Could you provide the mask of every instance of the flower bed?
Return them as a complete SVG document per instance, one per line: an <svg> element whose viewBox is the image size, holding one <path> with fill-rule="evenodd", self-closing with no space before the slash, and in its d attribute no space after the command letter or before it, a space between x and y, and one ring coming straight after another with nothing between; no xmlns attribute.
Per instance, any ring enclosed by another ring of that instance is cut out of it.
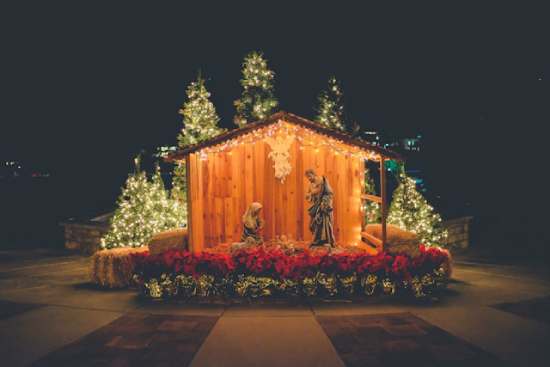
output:
<svg viewBox="0 0 550 367"><path fill-rule="evenodd" d="M445 250L433 247L429 248L420 246L420 255L413 258L403 255L391 255L383 253L374 256L361 252L331 253L319 250L313 251L305 250L293 253L289 253L279 249L266 249L259 247L243 250L233 253L219 253L203 252L199 254L174 250L158 255L143 253L132 255L135 266L134 278L144 296L150 298L184 298L216 296L233 297L289 296L346 297L355 295L396 294L423 297L437 289L445 286L451 271L449 253Z"/></svg>

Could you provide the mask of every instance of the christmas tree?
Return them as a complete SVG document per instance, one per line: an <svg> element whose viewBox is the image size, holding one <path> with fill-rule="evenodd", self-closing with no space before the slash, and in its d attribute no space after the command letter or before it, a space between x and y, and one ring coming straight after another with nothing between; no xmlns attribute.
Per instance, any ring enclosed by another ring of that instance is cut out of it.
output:
<svg viewBox="0 0 550 367"><path fill-rule="evenodd" d="M172 187L170 193L170 197L175 203L173 204L177 206L177 212L180 213L182 221L187 225L187 195L186 172L186 167L184 162L180 161L176 162L172 175Z"/></svg>
<svg viewBox="0 0 550 367"><path fill-rule="evenodd" d="M199 75L196 81L191 83L187 88L186 92L187 96L187 100L179 111L183 118L183 122L184 126L178 138L180 148L199 143L215 136L225 131L218 127L219 118L213 104L209 99L210 95L205 86L205 81Z"/></svg>
<svg viewBox="0 0 550 367"><path fill-rule="evenodd" d="M187 197L186 196L187 189L186 176L186 167L183 161L179 161L175 163L172 175L172 188L170 194L172 198L181 202L186 202Z"/></svg>
<svg viewBox="0 0 550 367"><path fill-rule="evenodd" d="M158 166L151 181L147 177L146 173L140 170L139 163L139 158L136 158L136 169L134 173L130 174L118 200L118 206L111 221L109 231L101 240L101 246L105 248L124 247L139 247L147 244L153 235L162 231L180 227L185 224L184 212L176 200L172 200L165 189Z"/></svg>
<svg viewBox="0 0 550 367"><path fill-rule="evenodd" d="M157 165L151 181L151 201L155 206L155 211L159 217L159 221L161 224L161 231L176 228L180 228L186 224L187 214L186 206L183 205L181 198L172 192L169 194L165 188L164 182L161 175L160 167Z"/></svg>
<svg viewBox="0 0 550 367"><path fill-rule="evenodd" d="M243 88L242 97L234 102L237 113L234 119L235 124L240 127L249 122L263 119L271 115L278 103L274 95L274 88L273 84L274 76L274 72L267 68L267 62L261 53L257 52L252 52L244 58L242 73L243 77L240 82Z"/></svg>
<svg viewBox="0 0 550 367"><path fill-rule="evenodd" d="M388 223L395 225L403 229L416 233L421 243L427 246L441 245L441 243L447 236L447 231L442 228L440 215L434 211L434 209L416 188L416 181L403 173L400 176L400 183L394 192L388 215Z"/></svg>
<svg viewBox="0 0 550 367"><path fill-rule="evenodd" d="M213 104L209 99L210 95L205 86L205 80L199 75L196 81L191 83L186 89L187 100L179 111L183 118L183 127L178 137L178 144L180 148L184 148L190 145L196 144L214 137L226 130L217 126L220 119ZM176 162L172 176L172 187L170 193L170 197L178 208L178 212L182 219L186 222L187 214L187 201L186 168L184 162Z"/></svg>
<svg viewBox="0 0 550 367"><path fill-rule="evenodd" d="M328 83L328 89L321 92L318 98L318 105L316 121L328 128L345 131L345 125L343 117L343 94L340 86L335 77L330 77Z"/></svg>
<svg viewBox="0 0 550 367"><path fill-rule="evenodd" d="M380 209L380 205L376 202L367 200L364 205L365 223L369 224L376 223L380 223L381 217ZM365 194L376 195L375 187L373 179L370 175L369 170L365 170L364 190Z"/></svg>

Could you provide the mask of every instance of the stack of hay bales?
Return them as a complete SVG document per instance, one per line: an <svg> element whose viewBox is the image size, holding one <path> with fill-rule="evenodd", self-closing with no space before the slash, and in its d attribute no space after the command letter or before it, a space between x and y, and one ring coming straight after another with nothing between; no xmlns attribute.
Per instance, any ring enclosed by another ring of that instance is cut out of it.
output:
<svg viewBox="0 0 550 367"><path fill-rule="evenodd" d="M386 228L386 243L384 247L384 251L390 254L406 254L411 257L415 257L419 255L419 241L415 233L404 230L394 225L388 224ZM382 236L382 228L381 224L370 224L365 227L363 232L367 234L367 236L363 236L363 240L370 242L370 238L374 237L381 240ZM378 243L372 243L373 246L378 247Z"/></svg>
<svg viewBox="0 0 550 367"><path fill-rule="evenodd" d="M96 284L108 288L123 288L129 286L134 270L134 264L130 255L148 251L148 246L136 248L129 247L104 250L96 252L92 257L90 273L91 281Z"/></svg>
<svg viewBox="0 0 550 367"><path fill-rule="evenodd" d="M154 235L148 245L150 253L153 255L159 254L168 250L174 249L178 249L182 250L187 249L188 241L188 232L187 228L179 228L175 229L166 231Z"/></svg>
<svg viewBox="0 0 550 367"><path fill-rule="evenodd" d="M152 255L156 255L171 249L179 249L183 250L187 248L187 228L165 231L154 235L148 245L136 248L128 247L124 247L98 251L92 257L90 275L92 282L102 287L109 288L123 288L129 286L134 272L134 265L131 255L148 251Z"/></svg>

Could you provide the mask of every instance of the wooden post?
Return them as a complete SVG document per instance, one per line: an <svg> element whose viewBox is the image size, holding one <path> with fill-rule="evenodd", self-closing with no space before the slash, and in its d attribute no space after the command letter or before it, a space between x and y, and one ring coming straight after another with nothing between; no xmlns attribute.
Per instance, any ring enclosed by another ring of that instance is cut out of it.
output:
<svg viewBox="0 0 550 367"><path fill-rule="evenodd" d="M363 177L361 177L361 193L360 202L361 224L361 232L363 232L364 231L367 224L366 220L365 203L369 199L366 199L365 183L364 183L366 175L366 173L368 169L366 160L364 160L363 163Z"/></svg>
<svg viewBox="0 0 550 367"><path fill-rule="evenodd" d="M386 229L387 205L386 194L386 177L385 162L385 158L381 155L380 162L380 183L381 205L380 209L381 213L382 241L382 251L384 250L386 243L387 234Z"/></svg>
<svg viewBox="0 0 550 367"><path fill-rule="evenodd" d="M188 250L193 252L193 248L192 221L192 202L191 187L190 172L191 168L190 159L190 154L187 154L185 157L186 180L187 194L187 218L188 240Z"/></svg>

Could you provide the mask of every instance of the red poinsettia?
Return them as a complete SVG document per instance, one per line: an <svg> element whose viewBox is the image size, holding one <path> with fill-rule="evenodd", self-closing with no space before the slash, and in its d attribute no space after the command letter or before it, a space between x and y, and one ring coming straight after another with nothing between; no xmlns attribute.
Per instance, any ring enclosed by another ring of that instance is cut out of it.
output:
<svg viewBox="0 0 550 367"><path fill-rule="evenodd" d="M362 275L369 273L382 275L382 273L389 273L391 268L391 264L393 257L383 252L382 252L374 256L368 255L363 255L358 259L357 264L357 273Z"/></svg>
<svg viewBox="0 0 550 367"><path fill-rule="evenodd" d="M204 252L197 256L195 271L201 274L208 274L216 276L220 276L224 277L235 269L235 265L232 258L229 254L221 253L212 253Z"/></svg>
<svg viewBox="0 0 550 367"><path fill-rule="evenodd" d="M410 257L403 255L398 255L394 258L391 269L392 273L395 277L400 278L407 280L411 280L410 267Z"/></svg>
<svg viewBox="0 0 550 367"><path fill-rule="evenodd" d="M420 246L420 255L412 259L406 255L392 255L382 252L374 256L366 253L345 253L331 254L326 251L313 251L305 250L296 254L288 254L279 249L266 249L262 247L257 247L241 250L235 253L205 252L197 254L186 251L171 250L159 255L151 255L147 253L132 254L136 272L145 276L158 276L163 273L185 274L196 276L207 274L219 277L225 277L231 274L260 275L283 279L300 279L304 277L314 276L319 271L327 274L348 275L355 272L360 275L371 274L376 274L381 276L390 275L397 278L408 279L413 275L426 273L443 266L450 276L450 254L445 250L439 248Z"/></svg>

